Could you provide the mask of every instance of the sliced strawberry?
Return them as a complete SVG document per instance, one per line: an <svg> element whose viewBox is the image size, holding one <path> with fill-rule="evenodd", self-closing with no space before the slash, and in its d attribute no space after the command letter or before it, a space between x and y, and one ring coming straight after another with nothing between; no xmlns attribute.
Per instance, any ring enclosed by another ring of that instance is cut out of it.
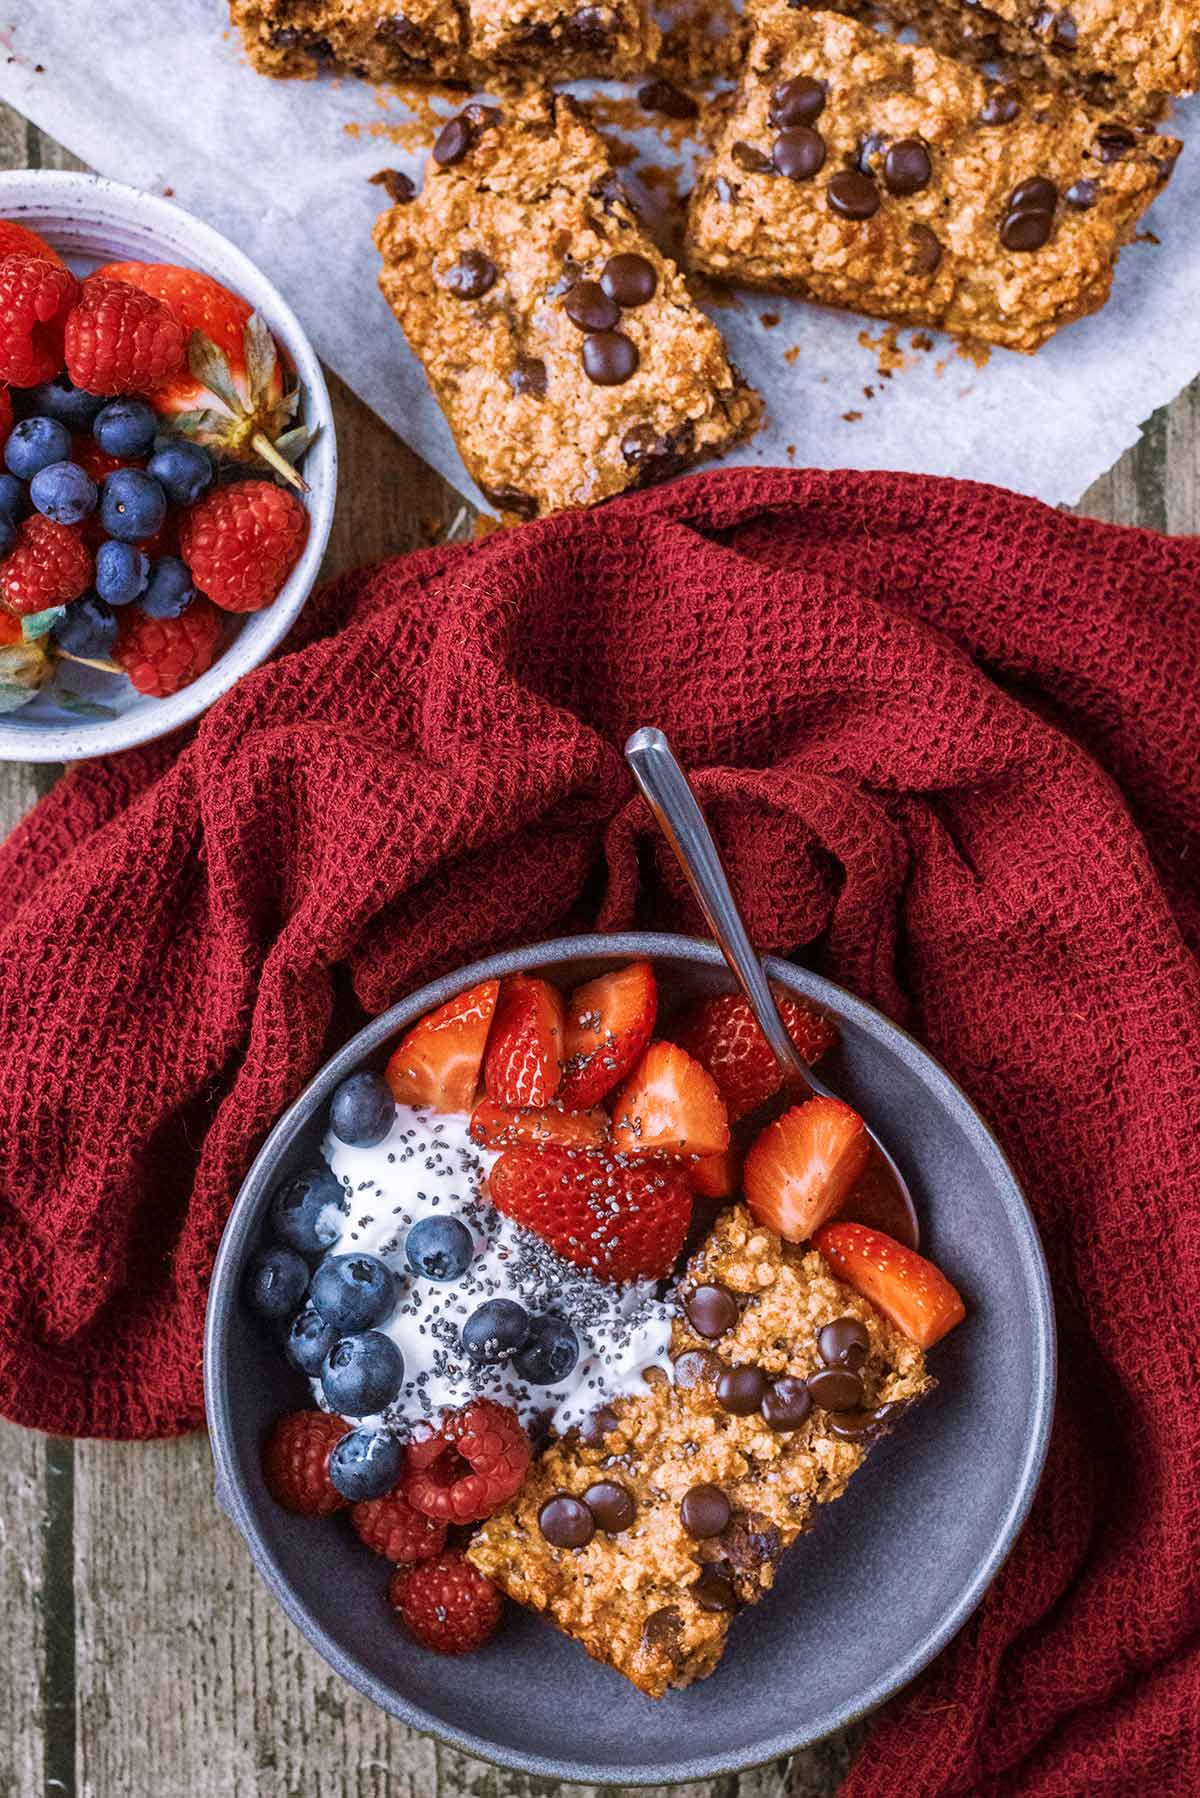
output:
<svg viewBox="0 0 1200 1798"><path fill-rule="evenodd" d="M729 1198L737 1191L740 1177L740 1158L732 1146L724 1152L701 1157L688 1164L686 1171L692 1191L696 1196L711 1199Z"/></svg>
<svg viewBox="0 0 1200 1798"><path fill-rule="evenodd" d="M779 1066L743 994L724 994L703 1000L689 1011L672 1033L673 1038L714 1077L733 1124L772 1097L783 1085ZM810 1002L773 983L772 992L789 1036L804 1062L811 1065L837 1041L837 1026Z"/></svg>
<svg viewBox="0 0 1200 1798"><path fill-rule="evenodd" d="M390 1058L384 1073L397 1103L413 1106L430 1106L439 1111L470 1111L477 1093L482 1060L500 988L499 980L489 980L476 985L419 1020Z"/></svg>
<svg viewBox="0 0 1200 1798"><path fill-rule="evenodd" d="M523 1110L503 1107L485 1098L476 1107L471 1119L470 1132L475 1141L490 1149L499 1150L521 1144L529 1145L556 1144L568 1147L601 1147L609 1135L609 1118L602 1109L579 1112L562 1110L557 1103L547 1108Z"/></svg>
<svg viewBox="0 0 1200 1798"><path fill-rule="evenodd" d="M484 1077L487 1096L499 1105L514 1108L548 1105L558 1093L562 1064L564 1008L562 995L549 981L518 973L503 980L485 1060Z"/></svg>
<svg viewBox="0 0 1200 1798"><path fill-rule="evenodd" d="M790 1242L805 1241L832 1216L866 1166L870 1151L870 1138L863 1120L851 1107L836 1099L818 1096L792 1108L762 1131L747 1153L744 1171L745 1200L756 1220L771 1227Z"/></svg>
<svg viewBox="0 0 1200 1798"><path fill-rule="evenodd" d="M594 1151L549 1146L544 1148L517 1147L503 1153L489 1175L490 1196L499 1210L546 1241L560 1256L609 1280L622 1281L660 1277L668 1272L682 1249L690 1220L692 1197L685 1171L669 1163L648 1160L634 1166Z"/></svg>
<svg viewBox="0 0 1200 1798"><path fill-rule="evenodd" d="M657 987L651 963L641 960L588 982L573 992L568 1003L564 1039L565 1069L558 1097L565 1106L583 1110L596 1104L630 1072L652 1038L657 1008Z"/></svg>
<svg viewBox="0 0 1200 1798"><path fill-rule="evenodd" d="M723 1152L730 1144L727 1111L711 1076L681 1048L663 1041L650 1044L613 1106L613 1143L618 1152L637 1155L656 1154L705 1156Z"/></svg>
<svg viewBox="0 0 1200 1798"><path fill-rule="evenodd" d="M955 1288L934 1264L892 1238L860 1224L839 1222L825 1226L814 1238L814 1245L828 1262L834 1275L878 1308L898 1329L924 1349L928 1349L966 1317L964 1302Z"/></svg>

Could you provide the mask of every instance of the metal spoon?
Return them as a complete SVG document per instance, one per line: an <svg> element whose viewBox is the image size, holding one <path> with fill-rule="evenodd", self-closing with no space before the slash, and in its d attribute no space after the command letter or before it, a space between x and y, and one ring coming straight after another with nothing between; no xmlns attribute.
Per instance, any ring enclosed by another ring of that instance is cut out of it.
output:
<svg viewBox="0 0 1200 1798"><path fill-rule="evenodd" d="M677 858L721 950L781 1067L786 1093L799 1101L815 1093L835 1097L801 1060L778 1012L761 962L752 945L734 898L720 854L685 774L662 731L652 728L641 728L628 738L624 754L642 793ZM872 1224L916 1248L919 1234L916 1213L908 1186L888 1150L867 1124L874 1148L870 1164L839 1216Z"/></svg>

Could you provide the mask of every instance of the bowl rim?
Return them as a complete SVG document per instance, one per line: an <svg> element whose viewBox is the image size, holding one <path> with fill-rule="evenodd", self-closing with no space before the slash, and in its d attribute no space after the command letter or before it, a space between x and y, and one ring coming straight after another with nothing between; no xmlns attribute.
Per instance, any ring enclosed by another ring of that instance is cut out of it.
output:
<svg viewBox="0 0 1200 1798"><path fill-rule="evenodd" d="M310 522L306 547L275 602L247 618L263 621L249 644L244 626L205 674L176 694L115 718L91 721L83 718L56 726L22 727L20 709L0 718L0 761L51 763L88 759L145 744L195 721L277 648L292 626L316 584L332 527L338 492L338 455L335 420L324 372L300 319L267 274L229 238L178 204L158 195L83 170L0 170L0 216L18 222L32 214L57 213L67 222L88 223L89 214L98 225L115 212L136 220L143 231L165 238L176 254L192 251L198 264L238 291L258 290L274 334L284 342L308 397L313 421L319 428L321 470L307 499Z"/></svg>
<svg viewBox="0 0 1200 1798"><path fill-rule="evenodd" d="M762 957L769 976L793 986L845 1019L883 1036L953 1112L1008 1196L1007 1209L1022 1261L1032 1317L1034 1377L1025 1445L1006 1511L987 1552L944 1617L852 1702L823 1718L818 1729L783 1729L756 1747L751 1758L729 1759L718 1752L634 1769L514 1751L438 1719L379 1680L334 1642L319 1619L294 1592L258 1528L239 1480L232 1444L231 1387L224 1340L237 1300L242 1262L260 1223L260 1196L294 1135L343 1078L417 1017L480 980L559 962L606 956L686 962L723 969L725 961L715 943L671 933L624 932L551 939L486 957L429 982L372 1020L327 1061L271 1130L241 1185L223 1233L212 1275L206 1314L203 1366L206 1410L215 1471L217 1501L236 1525L268 1590L336 1673L392 1717L457 1749L514 1770L574 1782L639 1786L716 1778L768 1763L812 1744L868 1715L917 1676L967 1622L1007 1558L1031 1507L1044 1468L1053 1417L1057 1374L1055 1314L1048 1270L1035 1221L1011 1166L981 1114L946 1070L909 1032L871 1005L812 971L773 955Z"/></svg>

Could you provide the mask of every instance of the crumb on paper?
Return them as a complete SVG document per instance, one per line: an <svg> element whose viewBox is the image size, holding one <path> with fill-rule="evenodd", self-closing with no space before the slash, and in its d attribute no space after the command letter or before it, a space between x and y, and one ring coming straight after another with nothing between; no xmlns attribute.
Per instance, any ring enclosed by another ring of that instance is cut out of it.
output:
<svg viewBox="0 0 1200 1798"><path fill-rule="evenodd" d="M869 400L875 397L875 389L870 385L864 385L862 390L865 398Z"/></svg>
<svg viewBox="0 0 1200 1798"><path fill-rule="evenodd" d="M865 328L859 331L857 340L862 347L877 355L878 359L877 373L882 378L886 378L909 365L908 359L898 342L899 327L887 324L876 338Z"/></svg>
<svg viewBox="0 0 1200 1798"><path fill-rule="evenodd" d="M784 353L784 359L789 367L794 365L802 353L802 346L799 344L792 344Z"/></svg>
<svg viewBox="0 0 1200 1798"><path fill-rule="evenodd" d="M985 344L964 339L954 345L954 354L957 358L969 361L975 368L983 369L991 359L991 348Z"/></svg>
<svg viewBox="0 0 1200 1798"><path fill-rule="evenodd" d="M842 417L845 422L857 422L861 420L863 416L862 412L858 410L850 410L842 414Z"/></svg>
<svg viewBox="0 0 1200 1798"><path fill-rule="evenodd" d="M780 314L773 312L767 311L760 314L760 323L766 329L771 329L777 326L780 322Z"/></svg>
<svg viewBox="0 0 1200 1798"><path fill-rule="evenodd" d="M415 198L417 190L413 181L404 173L392 168L382 168L369 177L369 184L383 187L393 205L407 204Z"/></svg>
<svg viewBox="0 0 1200 1798"><path fill-rule="evenodd" d="M934 347L934 340L927 331L914 331L910 340L910 345L913 350L924 352L931 351Z"/></svg>
<svg viewBox="0 0 1200 1798"><path fill-rule="evenodd" d="M788 459L794 461L796 456L796 446L790 443L785 446L785 453Z"/></svg>

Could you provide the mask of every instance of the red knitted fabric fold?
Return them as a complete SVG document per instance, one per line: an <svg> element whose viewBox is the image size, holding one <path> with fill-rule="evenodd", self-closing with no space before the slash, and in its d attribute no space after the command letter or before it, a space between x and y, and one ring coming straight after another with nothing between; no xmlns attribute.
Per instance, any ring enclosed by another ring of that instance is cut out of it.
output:
<svg viewBox="0 0 1200 1798"><path fill-rule="evenodd" d="M1197 1333L1200 1328L1200 544L1082 522L985 487L898 476L774 472L706 476L457 549L429 551L344 580L312 605L293 653L241 682L184 746L161 744L70 773L0 853L0 1407L17 1421L60 1431L146 1437L199 1424L205 1283L230 1200L262 1135L344 1031L431 976L493 949L586 926L699 925L624 771L619 745L636 724L660 723L696 774L758 944L803 958L912 1025L995 1125L1031 1196L1054 1272L1065 1365L1050 1467L1027 1530L975 1621L873 1734L847 1786L852 1798L1019 1792L1046 1798L1200 1791Z"/></svg>

